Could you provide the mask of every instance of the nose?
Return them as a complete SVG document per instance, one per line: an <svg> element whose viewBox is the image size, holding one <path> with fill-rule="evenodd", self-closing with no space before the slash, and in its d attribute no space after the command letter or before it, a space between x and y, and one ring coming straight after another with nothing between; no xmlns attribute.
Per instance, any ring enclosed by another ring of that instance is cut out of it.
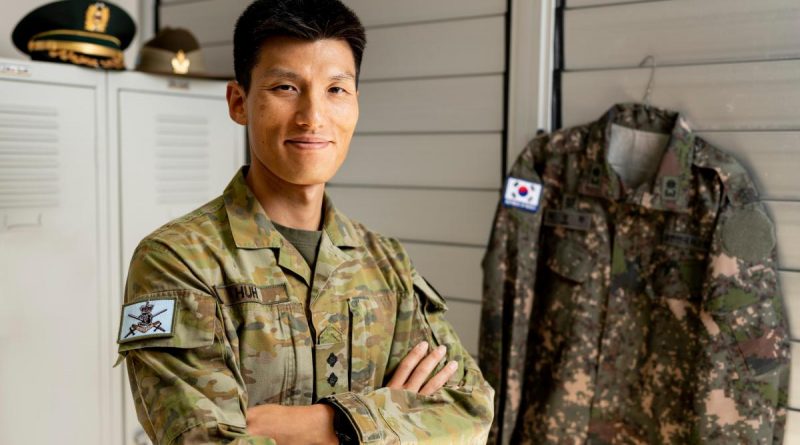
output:
<svg viewBox="0 0 800 445"><path fill-rule="evenodd" d="M311 92L307 92L301 95L301 99L299 102L295 118L297 125L312 131L318 130L324 127L324 102L322 98Z"/></svg>

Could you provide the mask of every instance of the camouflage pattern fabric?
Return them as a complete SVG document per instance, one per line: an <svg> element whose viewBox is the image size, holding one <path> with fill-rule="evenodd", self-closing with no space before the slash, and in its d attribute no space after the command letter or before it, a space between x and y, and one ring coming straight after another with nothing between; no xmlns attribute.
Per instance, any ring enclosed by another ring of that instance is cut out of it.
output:
<svg viewBox="0 0 800 445"><path fill-rule="evenodd" d="M244 180L246 168L236 175L221 197L153 232L141 242L133 255L125 291L125 303L171 298L177 299L172 336L123 342L118 347L126 362L139 420L155 444L197 444L201 443L274 444L273 439L246 435L246 409L259 404L308 405L325 398L344 412L363 443L485 443L493 415L493 391L445 318L446 303L414 269L403 247L395 240L377 235L345 217L325 198L323 233L315 270L310 270L298 251L274 228ZM384 387L399 363L418 342L447 346L447 360L457 360L458 370L442 389L429 396Z"/></svg>
<svg viewBox="0 0 800 445"><path fill-rule="evenodd" d="M484 264L484 285L479 362L487 380L499 391L490 443L539 444L781 444L785 425L789 364L788 328L777 278L775 231L749 177L737 161L694 134L680 114L633 104L613 106L598 122L536 137L514 163L510 176L543 185L541 204L536 213L499 204ZM671 135L651 180L637 187L626 187L606 161L612 125Z"/></svg>

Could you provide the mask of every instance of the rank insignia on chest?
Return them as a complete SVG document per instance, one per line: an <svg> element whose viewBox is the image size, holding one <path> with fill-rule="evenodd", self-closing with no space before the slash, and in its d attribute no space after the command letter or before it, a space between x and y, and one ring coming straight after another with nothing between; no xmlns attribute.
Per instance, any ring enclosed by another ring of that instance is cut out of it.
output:
<svg viewBox="0 0 800 445"><path fill-rule="evenodd" d="M535 212L538 210L542 191L542 185L529 181L512 177L507 178L503 201L505 206L518 208L530 212Z"/></svg>
<svg viewBox="0 0 800 445"><path fill-rule="evenodd" d="M122 307L122 317L118 342L122 343L152 337L169 337L173 335L173 329L176 299L156 299L128 304Z"/></svg>
<svg viewBox="0 0 800 445"><path fill-rule="evenodd" d="M561 210L549 209L545 211L544 218L544 225L554 227L564 227L570 229L582 231L588 231L591 227L591 214L586 212L582 212L575 210Z"/></svg>

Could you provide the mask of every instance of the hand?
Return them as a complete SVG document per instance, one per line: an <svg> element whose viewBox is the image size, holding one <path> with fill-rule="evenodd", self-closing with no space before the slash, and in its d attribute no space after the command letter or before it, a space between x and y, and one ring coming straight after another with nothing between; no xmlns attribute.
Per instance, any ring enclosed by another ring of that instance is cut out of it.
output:
<svg viewBox="0 0 800 445"><path fill-rule="evenodd" d="M278 445L291 444L326 445L335 445L339 443L333 428L334 411L332 407L322 404L318 404L307 406L285 406L274 404L266 404L252 407L247 410L247 431L249 435L270 437L275 440Z"/></svg>
<svg viewBox="0 0 800 445"><path fill-rule="evenodd" d="M425 395L430 395L442 388L458 368L457 361L451 361L428 381L428 377L446 353L446 347L442 345L428 353L428 343L423 341L414 347L399 364L387 387L394 389L403 389Z"/></svg>

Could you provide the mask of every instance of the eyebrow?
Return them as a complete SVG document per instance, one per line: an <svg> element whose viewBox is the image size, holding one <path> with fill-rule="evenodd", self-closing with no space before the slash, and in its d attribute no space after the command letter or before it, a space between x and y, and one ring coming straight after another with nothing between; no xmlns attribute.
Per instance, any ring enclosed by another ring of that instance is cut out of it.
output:
<svg viewBox="0 0 800 445"><path fill-rule="evenodd" d="M272 77L297 81L302 78L296 73L292 71L280 68L271 68L266 71L265 76ZM329 79L338 81L349 80L355 81L355 75L349 72L332 75Z"/></svg>
<svg viewBox="0 0 800 445"><path fill-rule="evenodd" d="M274 77L287 79L292 80L299 80L301 76L291 71L279 68L271 68L266 71L265 75L269 77Z"/></svg>
<svg viewBox="0 0 800 445"><path fill-rule="evenodd" d="M349 72L338 74L330 77L331 80L340 80L338 81L345 80L350 80L355 81L355 75Z"/></svg>

